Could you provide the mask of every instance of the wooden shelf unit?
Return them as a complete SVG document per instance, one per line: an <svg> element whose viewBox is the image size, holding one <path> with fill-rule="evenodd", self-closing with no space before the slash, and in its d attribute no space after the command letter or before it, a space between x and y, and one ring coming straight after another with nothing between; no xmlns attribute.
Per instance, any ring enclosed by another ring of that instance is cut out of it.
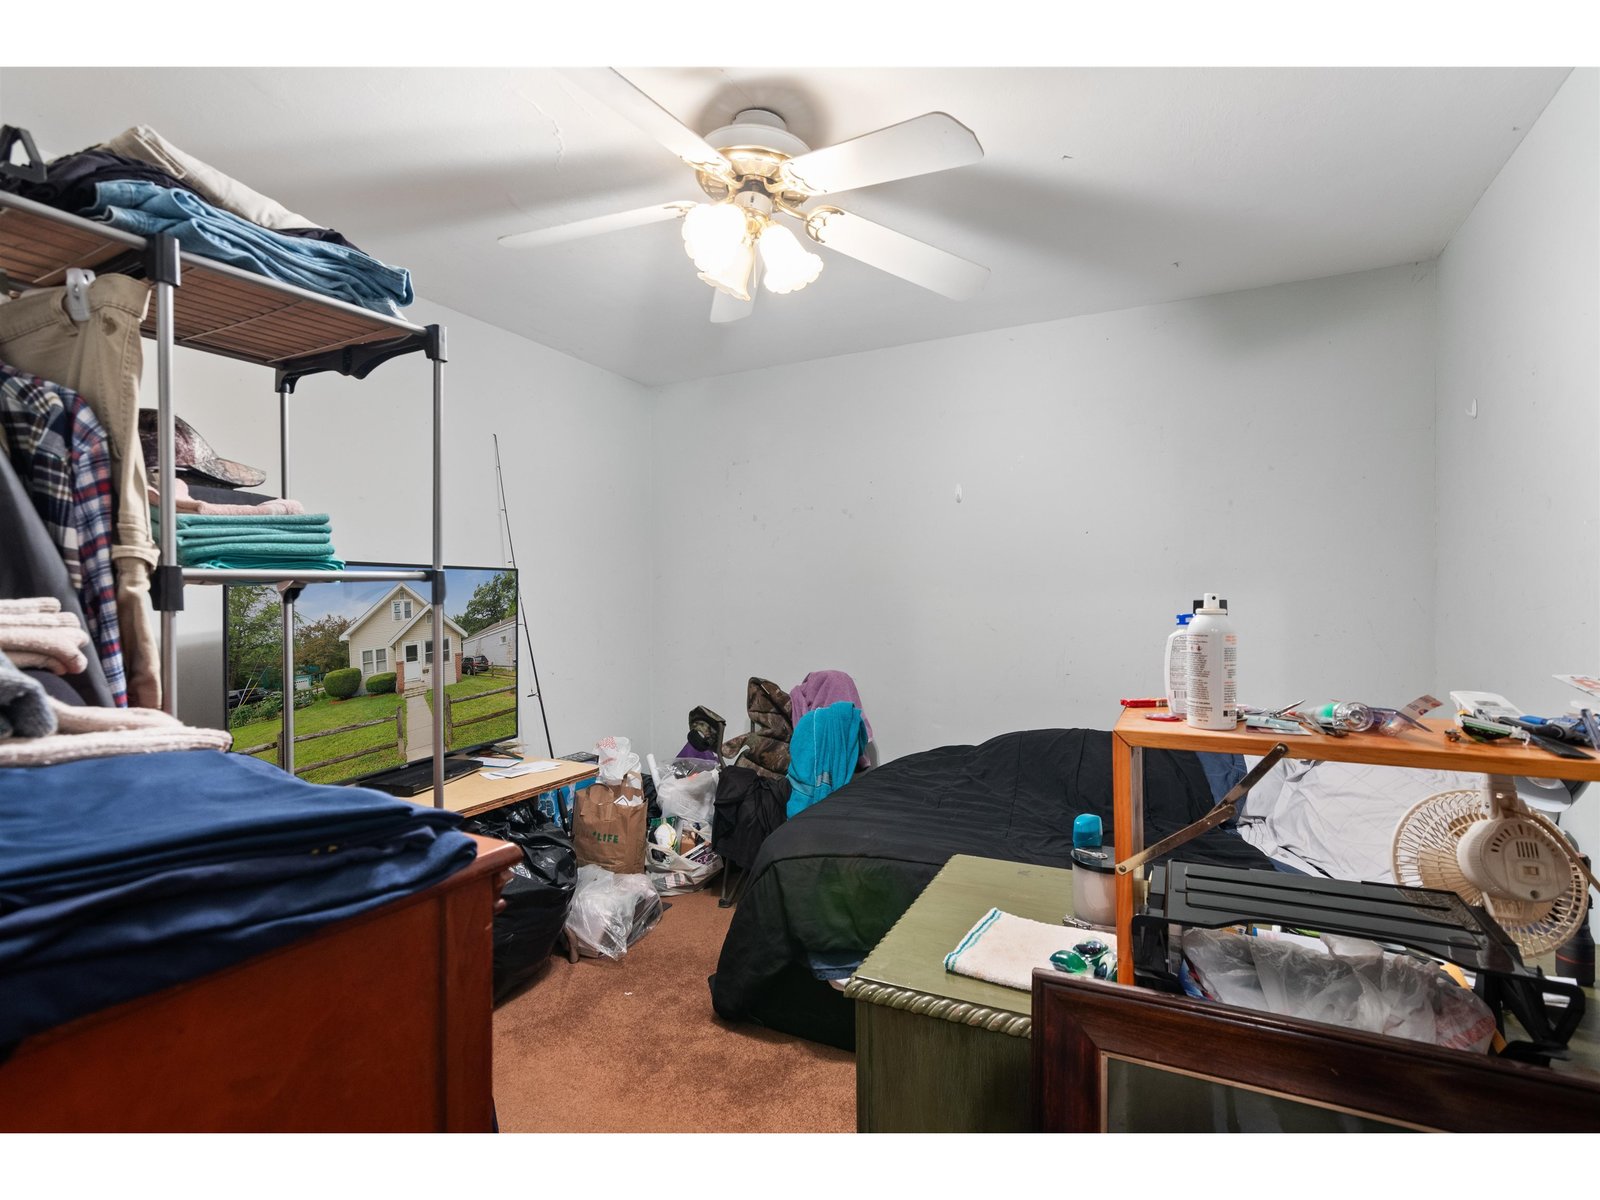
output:
<svg viewBox="0 0 1600 1200"><path fill-rule="evenodd" d="M1600 780L1600 758L1591 754L1584 760L1562 758L1522 744L1481 744L1465 739L1453 743L1444 735L1454 722L1436 719L1424 720L1427 731L1409 729L1394 735L1371 733L1351 734L1344 737L1280 734L1250 730L1214 731L1195 729L1184 723L1147 721L1148 710L1125 709L1113 730L1113 843L1119 858L1125 858L1143 848L1143 753L1144 748L1261 756L1280 742L1288 746L1290 758L1595 782ZM1135 877L1131 873L1116 878L1117 933L1120 947L1132 948ZM1133 984L1133 954L1125 952L1119 957L1118 978L1124 984Z"/></svg>

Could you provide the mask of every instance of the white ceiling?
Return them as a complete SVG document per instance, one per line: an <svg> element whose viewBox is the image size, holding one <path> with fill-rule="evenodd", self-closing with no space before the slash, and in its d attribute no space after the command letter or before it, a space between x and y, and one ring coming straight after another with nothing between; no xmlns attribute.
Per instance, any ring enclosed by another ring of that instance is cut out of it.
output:
<svg viewBox="0 0 1600 1200"><path fill-rule="evenodd" d="M979 165L833 197L839 205L993 268L987 288L974 300L953 303L825 249L822 277L799 294L761 297L751 319L717 327L707 321L711 295L684 255L675 223L636 228L536 251L508 252L497 236L698 194L690 171L643 133L543 69L5 69L0 76L0 115L32 130L46 153L74 151L136 123L150 123L178 145L412 272L418 294L644 383L656 384L1150 303L1366 269L1436 256L1565 78L1566 69L739 69L627 69L629 78L701 133L753 105L775 109L814 148L937 109L972 127L987 152Z"/></svg>

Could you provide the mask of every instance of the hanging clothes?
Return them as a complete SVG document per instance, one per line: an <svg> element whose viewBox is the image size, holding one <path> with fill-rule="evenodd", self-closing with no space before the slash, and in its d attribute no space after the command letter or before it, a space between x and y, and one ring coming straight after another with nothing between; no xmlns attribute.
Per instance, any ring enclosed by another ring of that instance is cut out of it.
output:
<svg viewBox="0 0 1600 1200"><path fill-rule="evenodd" d="M115 705L126 705L127 697L112 558L111 458L104 430L92 409L71 390L24 373L0 361L0 427L5 428L8 456L61 556L71 586L79 598L88 631Z"/></svg>
<svg viewBox="0 0 1600 1200"><path fill-rule="evenodd" d="M0 306L0 358L22 371L71 389L93 409L110 441L115 527L111 552L115 581L117 614L128 697L135 706L160 707L159 647L149 596L149 578L159 559L150 526L144 459L138 437L139 384L142 371L141 325L149 302L149 284L123 276L97 277L86 291L90 319L80 325L67 313L65 288L46 289Z"/></svg>
<svg viewBox="0 0 1600 1200"><path fill-rule="evenodd" d="M790 743L790 762L787 776L792 790L785 812L790 819L850 782L867 741L861 711L846 700L807 713L796 725Z"/></svg>
<svg viewBox="0 0 1600 1200"><path fill-rule="evenodd" d="M812 671L790 691L792 719L797 723L806 713L840 701L847 701L862 711L866 742L870 742L873 736L872 729L855 683L848 673L836 670ZM870 766L864 752L858 765L862 769Z"/></svg>

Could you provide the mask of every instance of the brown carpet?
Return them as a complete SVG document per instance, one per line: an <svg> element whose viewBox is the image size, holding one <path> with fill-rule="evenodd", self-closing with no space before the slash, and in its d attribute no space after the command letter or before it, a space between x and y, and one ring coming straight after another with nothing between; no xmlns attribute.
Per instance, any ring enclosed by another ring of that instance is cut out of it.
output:
<svg viewBox="0 0 1600 1200"><path fill-rule="evenodd" d="M708 983L734 910L719 908L714 880L712 890L666 898L671 906L658 924L620 960L553 958L544 976L497 1009L494 1020L494 1093L500 1127L505 1132L850 1132L855 1129L855 1074L852 1054L756 1027L726 1024L713 1014Z"/></svg>

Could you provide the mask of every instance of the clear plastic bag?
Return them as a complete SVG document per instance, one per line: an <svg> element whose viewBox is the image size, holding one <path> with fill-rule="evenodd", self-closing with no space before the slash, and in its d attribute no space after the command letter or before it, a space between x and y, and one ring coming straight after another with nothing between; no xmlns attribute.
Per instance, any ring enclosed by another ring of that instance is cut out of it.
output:
<svg viewBox="0 0 1600 1200"><path fill-rule="evenodd" d="M629 738L609 736L596 741L595 751L598 756L598 780L607 784L621 784L627 775L637 775L641 768L641 762L638 754L631 751Z"/></svg>
<svg viewBox="0 0 1600 1200"><path fill-rule="evenodd" d="M585 865L578 868L577 883L565 927L582 955L615 959L623 957L631 946L658 922L663 912L658 893L645 874L617 875L599 866Z"/></svg>
<svg viewBox="0 0 1600 1200"><path fill-rule="evenodd" d="M653 824L646 852L646 873L658 894L669 896L699 890L722 869L722 860L712 849L710 822L693 822L674 814L666 814Z"/></svg>
<svg viewBox="0 0 1600 1200"><path fill-rule="evenodd" d="M1232 931L1190 929L1183 934L1184 984L1199 994L1225 1003L1471 1051L1486 1052L1496 1031L1492 1014L1484 1002L1433 964L1389 952L1366 940L1324 934L1321 950L1286 940L1247 936Z"/></svg>
<svg viewBox="0 0 1600 1200"><path fill-rule="evenodd" d="M657 801L664 817L677 817L684 821L709 828L712 821L719 776L716 766L702 760L678 759L661 772L657 781Z"/></svg>

